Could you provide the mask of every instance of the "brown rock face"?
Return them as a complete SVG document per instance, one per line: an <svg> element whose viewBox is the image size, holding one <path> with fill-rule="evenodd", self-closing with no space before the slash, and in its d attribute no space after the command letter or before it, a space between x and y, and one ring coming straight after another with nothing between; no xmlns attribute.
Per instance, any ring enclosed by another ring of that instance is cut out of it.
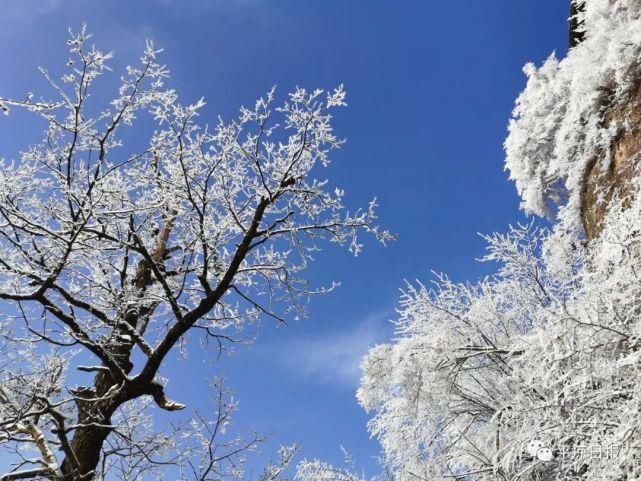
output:
<svg viewBox="0 0 641 481"><path fill-rule="evenodd" d="M597 154L594 160L587 170L581 200L581 216L587 239L591 240L597 237L602 231L605 216L609 207L613 200L620 199L624 207L629 204L636 191L632 180L639 175L641 164L641 78L625 101L607 109L604 118L604 127L618 126L619 131L611 145L609 158L603 153Z"/></svg>

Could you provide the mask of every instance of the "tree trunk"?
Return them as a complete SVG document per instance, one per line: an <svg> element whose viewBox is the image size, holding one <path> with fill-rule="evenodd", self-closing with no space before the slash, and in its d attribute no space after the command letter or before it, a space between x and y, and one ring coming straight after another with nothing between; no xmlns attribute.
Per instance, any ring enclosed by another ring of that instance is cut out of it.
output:
<svg viewBox="0 0 641 481"><path fill-rule="evenodd" d="M103 444L110 432L111 417L118 407L134 397L123 391L113 398L101 399L118 383L109 372L100 372L95 377L93 389L86 389L76 392L77 396L87 400L77 400L78 416L78 422L82 426L76 429L70 444L76 459L66 456L61 466L61 470L64 476L64 481L88 481L94 478L96 468L99 463ZM123 368L123 372L129 373L132 368L129 358L132 346L123 346L120 353L119 365Z"/></svg>

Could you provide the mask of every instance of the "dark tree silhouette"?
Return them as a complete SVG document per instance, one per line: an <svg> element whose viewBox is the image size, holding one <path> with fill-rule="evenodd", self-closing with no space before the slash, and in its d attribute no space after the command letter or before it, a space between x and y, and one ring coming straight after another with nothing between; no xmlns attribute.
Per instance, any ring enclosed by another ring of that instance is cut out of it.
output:
<svg viewBox="0 0 641 481"><path fill-rule="evenodd" d="M582 13L584 9L584 4L583 0L571 0L570 5L569 28L569 48L572 48L582 42L585 36L585 32L579 18L580 13Z"/></svg>

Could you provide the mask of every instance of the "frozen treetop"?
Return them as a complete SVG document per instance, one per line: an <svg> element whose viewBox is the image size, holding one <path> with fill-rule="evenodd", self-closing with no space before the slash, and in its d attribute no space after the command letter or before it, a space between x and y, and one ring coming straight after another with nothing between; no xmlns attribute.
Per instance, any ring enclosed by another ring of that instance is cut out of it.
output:
<svg viewBox="0 0 641 481"><path fill-rule="evenodd" d="M535 223L510 229L508 233L486 236L489 251L482 260L496 263L497 272L474 283L456 283L440 274L431 285L412 283L403 289L395 322L397 332L390 342L373 347L364 359L358 401L372 415L367 428L381 442L383 467L397 480L483 481L588 480L615 481L641 479L639 459L641 327L638 304L641 299L639 229L641 194L641 174L636 170L641 149L641 76L638 71L641 48L641 0L585 0L576 23L586 36L560 61L553 55L539 68L527 64L528 85L518 98L506 142L506 165L528 212L546 215L558 205L558 217L549 230L536 227ZM304 472L328 473L319 463L304 465ZM588 228L589 208L597 220Z"/></svg>
<svg viewBox="0 0 641 481"><path fill-rule="evenodd" d="M236 406L220 381L213 382L215 412L210 420L196 411L181 424L160 424L159 416L151 417L152 402L164 411L179 411L188 407L165 394L174 388L162 374L167 359L185 356L188 350L212 348L217 356L225 346L243 336L245 326L265 317L282 322L305 315L307 300L336 286L314 288L302 274L326 241L345 246L356 256L362 248L361 234L369 233L383 243L395 237L376 225L375 199L362 209L347 211L343 190L316 176L344 141L333 133L333 111L347 103L343 86L328 91L297 88L278 104L274 88L250 107L242 107L236 119L206 125L204 99L183 105L176 91L168 86L170 72L160 61L159 51L149 41L137 66L129 66L120 78L110 73L112 55L89 44L90 35L84 28L78 33L70 32L67 68L59 80L41 68L54 99L29 94L18 99L0 97L0 110L23 109L35 116L45 128L42 139L23 150L15 160L0 160L0 360L0 448L12 470L0 480L48 478L69 481L151 479L151 471L174 466L181 476L164 473L152 479L241 479L242 458L260 442L260 437L220 439ZM259 479L275 481L293 456L294 449L284 449ZM203 350L203 361L212 358Z"/></svg>
<svg viewBox="0 0 641 481"><path fill-rule="evenodd" d="M529 213L548 215L553 204L561 206L560 216L570 227L579 225L582 186L587 169L596 156L604 156L603 168L607 168L612 143L625 122L621 120L616 122L605 121L604 112L625 100L634 86L637 77L632 70L641 57L641 0L585 0L583 10L579 14L579 24L585 32L585 40L570 50L564 59L558 60L554 53L538 68L530 63L523 67L528 79L526 88L517 99L505 144L507 169L522 199L522 207Z"/></svg>

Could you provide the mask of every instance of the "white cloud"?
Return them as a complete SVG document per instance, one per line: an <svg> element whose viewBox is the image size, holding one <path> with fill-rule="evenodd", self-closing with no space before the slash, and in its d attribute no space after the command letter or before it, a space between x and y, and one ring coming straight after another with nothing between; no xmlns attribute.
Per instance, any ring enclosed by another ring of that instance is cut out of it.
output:
<svg viewBox="0 0 641 481"><path fill-rule="evenodd" d="M61 0L5 0L2 6L3 8L3 15L8 16L17 16L22 17L27 16L47 14L56 10L61 4Z"/></svg>
<svg viewBox="0 0 641 481"><path fill-rule="evenodd" d="M292 371L314 382L329 384L339 387L356 388L359 384L361 373L360 366L362 358L372 346L382 343L389 339L391 332L391 326L388 321L391 316L390 310L372 314L362 321L351 327L322 334L318 337L293 340L279 349L280 357Z"/></svg>
<svg viewBox="0 0 641 481"><path fill-rule="evenodd" d="M183 9L211 11L232 10L247 7L251 7L259 3L262 0L192 0L188 2L184 2L183 0L158 0L160 5L166 7L173 7Z"/></svg>
<svg viewBox="0 0 641 481"><path fill-rule="evenodd" d="M5 0L1 3L2 25L0 29L0 40L10 39L17 33L29 30L42 16L54 13L61 6L62 0Z"/></svg>

